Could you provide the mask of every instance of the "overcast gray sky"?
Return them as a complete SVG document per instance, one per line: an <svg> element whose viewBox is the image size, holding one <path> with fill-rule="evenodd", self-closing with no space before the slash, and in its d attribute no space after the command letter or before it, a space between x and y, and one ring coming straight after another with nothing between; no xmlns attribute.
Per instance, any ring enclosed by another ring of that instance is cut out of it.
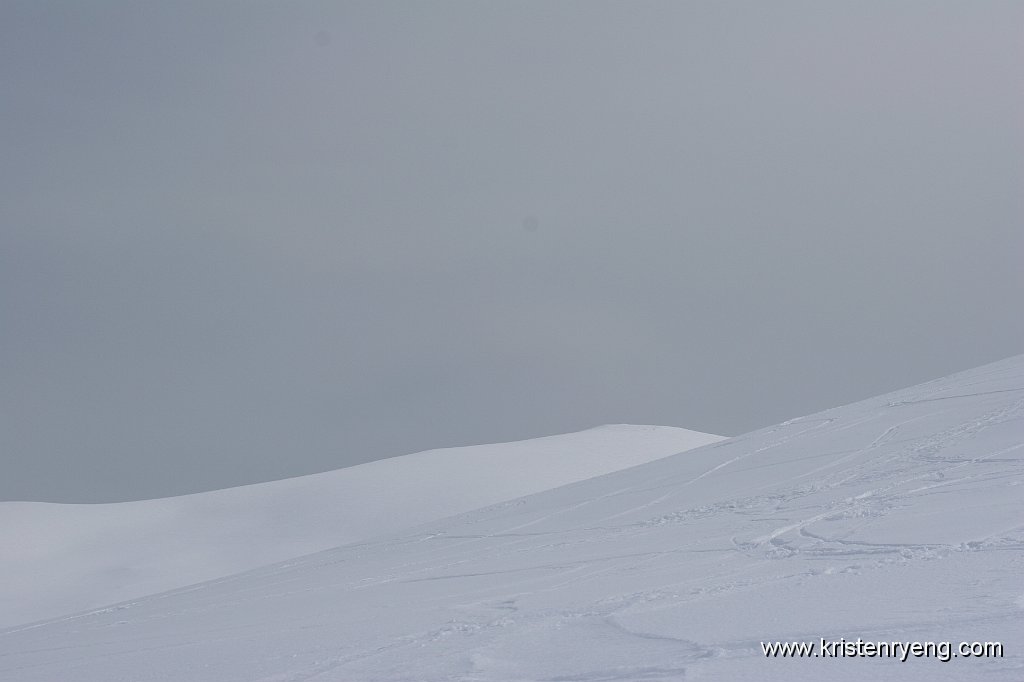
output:
<svg viewBox="0 0 1024 682"><path fill-rule="evenodd" d="M1024 352L1024 171L1024 2L366 2L31 2L0 4L0 499L103 501L170 495L313 472L435 447L520 439L618 422L665 424L730 435Z"/></svg>

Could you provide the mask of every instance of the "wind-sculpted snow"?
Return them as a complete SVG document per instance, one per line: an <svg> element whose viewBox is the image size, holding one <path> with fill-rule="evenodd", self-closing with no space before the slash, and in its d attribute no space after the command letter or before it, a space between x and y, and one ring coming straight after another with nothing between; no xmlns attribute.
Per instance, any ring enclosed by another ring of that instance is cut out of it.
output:
<svg viewBox="0 0 1024 682"><path fill-rule="evenodd" d="M1024 680L1024 355L881 397L816 414L648 464L431 523L393 536L331 550L235 576L0 635L0 678L17 680L318 681L471 681L475 682L685 680ZM877 642L1001 642L1003 657L899 660L874 658L766 658L761 642L823 639Z"/></svg>
<svg viewBox="0 0 1024 682"><path fill-rule="evenodd" d="M0 503L0 627L58 616L184 586L414 526L432 520L643 463L706 444L721 441L721 437L673 427L610 425L580 432L525 441L433 450L308 476L177 497L116 504L75 505L15 502Z"/></svg>

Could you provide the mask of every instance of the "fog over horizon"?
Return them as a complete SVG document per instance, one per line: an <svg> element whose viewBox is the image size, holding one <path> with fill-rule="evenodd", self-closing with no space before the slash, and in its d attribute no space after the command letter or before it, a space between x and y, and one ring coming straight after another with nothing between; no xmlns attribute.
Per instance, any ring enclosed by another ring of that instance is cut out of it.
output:
<svg viewBox="0 0 1024 682"><path fill-rule="evenodd" d="M1024 353L1024 87L1024 5L1017 3L604 3L123 3L9 2L0 7L0 365L0 500L115 501L175 495L311 473L433 448L524 439L615 423L662 424L728 436Z"/></svg>

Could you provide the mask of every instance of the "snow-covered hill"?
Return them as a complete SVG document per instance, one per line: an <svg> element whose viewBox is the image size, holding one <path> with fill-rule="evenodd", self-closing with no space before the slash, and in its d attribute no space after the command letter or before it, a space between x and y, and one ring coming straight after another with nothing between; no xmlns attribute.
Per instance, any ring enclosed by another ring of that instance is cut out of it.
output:
<svg viewBox="0 0 1024 682"><path fill-rule="evenodd" d="M178 497L117 504L70 505L23 502L0 503L0 627L62 615L196 583L359 540L629 467L723 439L717 436L671 427L611 425L575 433L517 442L426 451L309 476Z"/></svg>
<svg viewBox="0 0 1024 682"><path fill-rule="evenodd" d="M177 682L416 681L809 680L1023 680L1024 676L1024 355L899 392L794 420L676 456L423 525L414 529L85 614L0 633L0 678L24 681L173 680ZM938 654L947 642L1000 642L1003 656L983 658L822 658L768 658L761 642L808 641L818 645L819 639L934 644Z"/></svg>

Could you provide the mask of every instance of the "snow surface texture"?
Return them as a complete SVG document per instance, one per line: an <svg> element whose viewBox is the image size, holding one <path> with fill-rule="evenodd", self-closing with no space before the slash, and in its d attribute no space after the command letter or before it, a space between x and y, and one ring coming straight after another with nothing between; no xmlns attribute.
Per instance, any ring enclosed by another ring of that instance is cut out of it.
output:
<svg viewBox="0 0 1024 682"><path fill-rule="evenodd" d="M898 392L802 418L673 457L246 573L0 634L0 679L93 682L115 680L236 681L468 681L480 682L656 680L1024 680L1024 360L1021 356ZM1005 657L898 660L857 658L767 659L759 643L766 640L816 640L820 638L885 641L1000 641Z"/></svg>
<svg viewBox="0 0 1024 682"><path fill-rule="evenodd" d="M303 477L178 497L117 504L72 505L22 502L0 503L0 627L59 616L193 584L364 539L636 465L710 443L721 441L722 437L671 427L611 425L580 432L519 442L433 450Z"/></svg>

